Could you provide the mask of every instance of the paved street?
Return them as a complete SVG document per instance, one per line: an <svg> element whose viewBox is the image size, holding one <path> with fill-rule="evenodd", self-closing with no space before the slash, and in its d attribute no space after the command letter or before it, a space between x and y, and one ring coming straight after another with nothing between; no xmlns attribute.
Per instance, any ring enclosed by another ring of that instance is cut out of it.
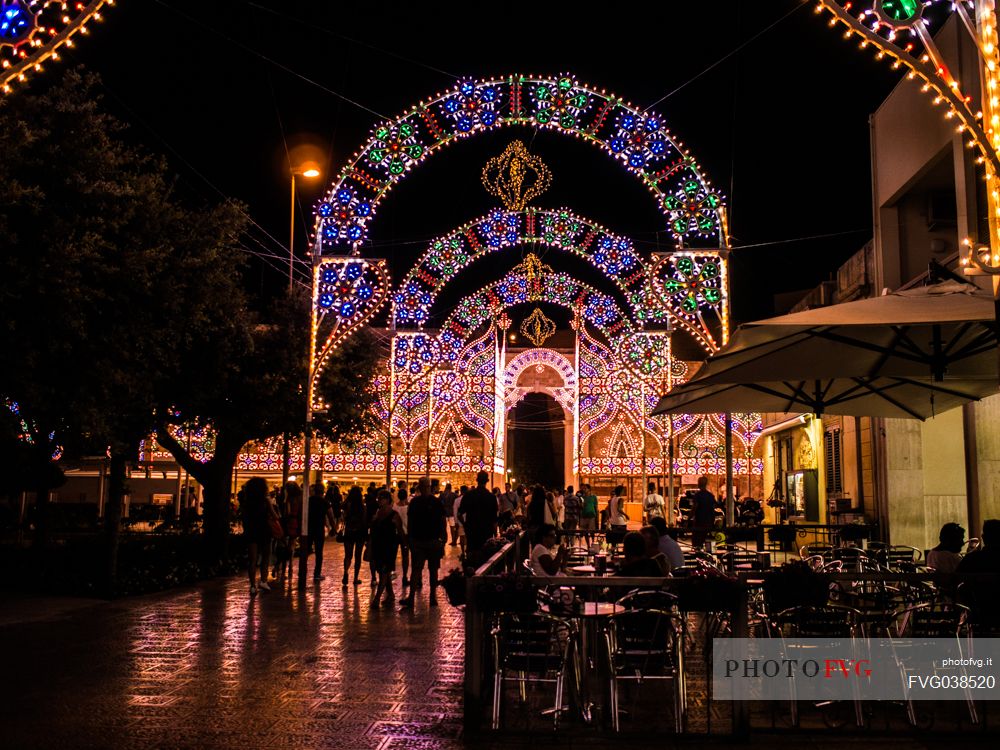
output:
<svg viewBox="0 0 1000 750"><path fill-rule="evenodd" d="M491 746L482 742L463 743L461 732L462 613L445 603L433 610L423 603L413 611L370 609L368 581L344 594L340 586L341 547L327 544L327 580L303 593L271 591L250 599L244 577L216 580L192 588L108 603L83 600L4 599L0 611L0 634L6 649L0 720L3 748L200 749L369 748L419 750ZM860 747L864 739L828 733L815 738L803 734L755 735L753 746L809 748ZM528 746L528 740L572 746L541 730L499 743L503 748ZM897 739L878 737L883 747L919 747L924 744L904 730ZM607 740L576 738L590 748L608 746ZM664 747L661 737L650 737L655 747Z"/></svg>

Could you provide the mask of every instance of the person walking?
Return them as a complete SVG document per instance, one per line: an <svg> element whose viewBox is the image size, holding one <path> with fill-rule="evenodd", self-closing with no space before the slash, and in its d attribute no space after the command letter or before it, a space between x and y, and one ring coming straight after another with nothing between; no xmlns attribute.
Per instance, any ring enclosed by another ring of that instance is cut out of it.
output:
<svg viewBox="0 0 1000 750"><path fill-rule="evenodd" d="M623 485L618 485L614 490L609 500L608 509L608 522L612 531L623 535L627 530L627 526L629 519L625 511L624 505L625 501L625 489Z"/></svg>
<svg viewBox="0 0 1000 750"><path fill-rule="evenodd" d="M439 500L431 494L430 479L422 476L418 482L418 494L411 500L408 510L408 531L412 560L411 592L399 603L404 607L413 607L415 594L422 589L423 567L427 565L430 591L429 601L431 607L437 606L436 590L439 566L447 539L447 526L443 508Z"/></svg>
<svg viewBox="0 0 1000 750"><path fill-rule="evenodd" d="M445 514L450 533L450 546L455 547L458 543L458 530L454 512L456 498L456 494L452 489L452 485L447 483L443 492L441 493L440 498Z"/></svg>
<svg viewBox="0 0 1000 750"><path fill-rule="evenodd" d="M451 518L453 539L454 540L456 533L459 542L461 559L465 559L467 552L467 541L465 528L458 516L458 510L465 494L469 491L469 487L462 485L459 493L453 494L453 498L451 502L452 510ZM447 513L447 505L445 509Z"/></svg>
<svg viewBox="0 0 1000 750"><path fill-rule="evenodd" d="M269 516L273 514L277 518L268 500L268 490L266 481L258 476L247 481L240 490L238 499L243 529L243 535L248 545L248 575L251 597L256 596L259 590L270 591L270 586L266 583L272 535L269 523ZM260 580L257 582L258 556L260 557Z"/></svg>
<svg viewBox="0 0 1000 750"><path fill-rule="evenodd" d="M466 558L466 565L476 567L484 562L484 549L488 541L496 536L498 520L498 508L496 496L486 488L490 474L481 470L476 477L477 487L464 493L456 514L465 531L465 536L467 545Z"/></svg>
<svg viewBox="0 0 1000 750"><path fill-rule="evenodd" d="M295 554L301 534L302 491L297 483L290 481L284 485L279 514L285 535L285 544L286 548L279 563L278 584L284 585L287 571L288 580L291 584Z"/></svg>
<svg viewBox="0 0 1000 750"><path fill-rule="evenodd" d="M663 496L657 492L655 483L651 482L648 485L648 493L643 500L643 511L645 515L645 523L650 524L653 518L657 517L661 518L665 518L665 504Z"/></svg>
<svg viewBox="0 0 1000 750"><path fill-rule="evenodd" d="M401 518L393 506L390 490L382 489L377 494L378 507L372 522L370 534L370 553L378 578L377 587L373 595L371 606L378 606L384 592L385 596L382 606L391 607L396 600L392 582L392 578L395 568L396 557L402 541L403 533L403 526Z"/></svg>
<svg viewBox="0 0 1000 750"><path fill-rule="evenodd" d="M529 535L533 535L541 526L545 524L545 518L547 503L545 490L538 484L532 490L531 498L527 505L525 523Z"/></svg>
<svg viewBox="0 0 1000 750"><path fill-rule="evenodd" d="M692 498L693 508L693 524L694 528L692 542L694 547L699 548L703 546L709 531L714 527L716 515L716 497L707 489L709 478L704 475L698 478L698 489Z"/></svg>
<svg viewBox="0 0 1000 750"><path fill-rule="evenodd" d="M339 487L336 482L330 482L327 487L325 498L329 504L334 523L331 527L331 532L335 537L339 532L342 519L343 505L343 499Z"/></svg>
<svg viewBox="0 0 1000 750"><path fill-rule="evenodd" d="M344 570L342 584L345 589L348 585L350 567L353 559L354 571L354 586L359 585L359 577L363 552L363 547L367 537L367 527L365 517L365 509L361 488L354 485L348 492L344 506L344 528L343 533L344 555Z"/></svg>
<svg viewBox="0 0 1000 750"><path fill-rule="evenodd" d="M321 481L312 485L309 500L307 534L305 545L301 553L298 586L299 590L305 589L305 574L307 570L308 557L311 551L315 549L315 561L313 575L313 581L317 583L325 578L322 574L322 569L325 541L325 531L328 524L332 526L334 522L331 508L326 498L325 489Z"/></svg>
<svg viewBox="0 0 1000 750"><path fill-rule="evenodd" d="M575 493L573 486L568 486L566 490L563 501L563 530L569 532L576 532L579 526L582 503L580 496Z"/></svg>
<svg viewBox="0 0 1000 750"><path fill-rule="evenodd" d="M513 524L518 508L518 495L512 488L511 484L506 483L504 493L499 496L500 504L499 503L500 512L499 521L500 527L505 529Z"/></svg>
<svg viewBox="0 0 1000 750"><path fill-rule="evenodd" d="M400 518L401 524L402 535L400 543L400 555L402 571L402 588L407 588L410 584L408 576L410 564L410 556L408 540L408 531L407 527L409 496L404 484L401 483L397 492L397 499L393 506Z"/></svg>
<svg viewBox="0 0 1000 750"><path fill-rule="evenodd" d="M597 527L598 509L598 497L591 491L591 487L588 483L582 486L580 529L585 532L585 537L588 547L593 543L594 533Z"/></svg>
<svg viewBox="0 0 1000 750"><path fill-rule="evenodd" d="M369 547L370 543L368 536L375 515L378 509L378 502L377 497L378 491L374 482L371 482L367 490L364 503L365 511L365 519L366 537L362 554L363 559L368 561L370 576L370 586L374 589L377 585L377 575L373 558Z"/></svg>

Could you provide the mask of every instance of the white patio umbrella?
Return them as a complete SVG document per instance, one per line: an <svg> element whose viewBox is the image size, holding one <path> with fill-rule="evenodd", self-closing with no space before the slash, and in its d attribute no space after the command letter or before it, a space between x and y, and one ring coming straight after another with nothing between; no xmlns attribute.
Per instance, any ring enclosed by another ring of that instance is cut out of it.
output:
<svg viewBox="0 0 1000 750"><path fill-rule="evenodd" d="M760 321L740 328L725 348L707 361L693 380L669 393L657 406L653 414L740 411L790 411L924 419L942 411L998 392L998 367L995 305L992 295L970 284L949 282Z"/></svg>

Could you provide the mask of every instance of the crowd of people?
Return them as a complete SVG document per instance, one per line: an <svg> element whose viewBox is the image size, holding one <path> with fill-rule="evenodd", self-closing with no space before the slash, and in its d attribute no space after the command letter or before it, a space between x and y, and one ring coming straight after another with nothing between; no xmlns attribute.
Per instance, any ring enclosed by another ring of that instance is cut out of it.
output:
<svg viewBox="0 0 1000 750"><path fill-rule="evenodd" d="M429 606L437 606L438 571L447 545L461 548L461 559L475 564L489 540L496 537L500 512L499 491L488 490L489 474L480 471L475 488L462 486L456 493L448 483L443 489L424 476L409 487L402 482L394 489L370 483L366 489L354 484L343 494L338 484L317 482L310 487L305 534L301 529L303 490L293 480L271 491L263 478L254 477L244 484L237 496L244 536L248 545L248 575L251 596L291 582L295 573L292 565L298 556L298 588L306 587L309 557L313 556L312 577L315 584L323 580L323 548L329 533L344 546L343 588L362 585L362 568L367 568L373 604L391 607L397 600L394 583L398 562L401 566L403 595L398 599L401 607L412 607L423 590L424 568L427 572Z"/></svg>

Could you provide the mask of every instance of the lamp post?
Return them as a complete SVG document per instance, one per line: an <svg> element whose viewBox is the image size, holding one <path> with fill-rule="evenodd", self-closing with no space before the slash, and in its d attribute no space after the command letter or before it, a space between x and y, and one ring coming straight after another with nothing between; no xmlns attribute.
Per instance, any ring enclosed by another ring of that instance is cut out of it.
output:
<svg viewBox="0 0 1000 750"><path fill-rule="evenodd" d="M306 546L309 496L310 490L311 437L313 394L312 376L313 368L314 344L312 333L310 339L307 366L306 403L306 421L304 437L302 513L300 524L300 533L302 537L299 570L299 587L304 585L307 561ZM290 296L293 289L296 177L300 176L310 179L318 178L321 173L315 164L307 163L290 169L290 212L288 289ZM317 250L310 253L312 271L310 275L310 332L313 328L315 312L313 305L315 293L315 267ZM288 443L286 439L283 475L287 476L289 460Z"/></svg>
<svg viewBox="0 0 1000 750"><path fill-rule="evenodd" d="M296 177L301 176L309 179L313 179L319 177L321 173L315 165L307 163L299 167L290 169L290 221L289 244L289 271L288 284L289 292L291 292L293 287L294 245L296 182Z"/></svg>

